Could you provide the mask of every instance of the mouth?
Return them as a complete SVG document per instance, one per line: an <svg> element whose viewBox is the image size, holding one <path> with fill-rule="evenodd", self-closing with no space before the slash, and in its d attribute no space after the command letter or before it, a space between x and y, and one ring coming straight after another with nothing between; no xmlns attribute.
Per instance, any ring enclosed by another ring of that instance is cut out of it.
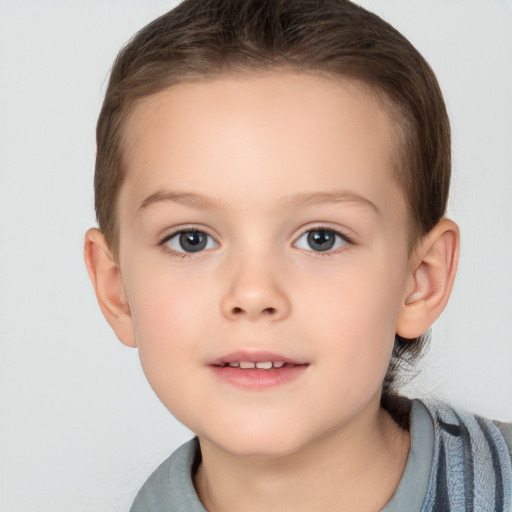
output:
<svg viewBox="0 0 512 512"><path fill-rule="evenodd" d="M278 361L258 361L254 362L241 360L242 361L233 361L228 363L224 362L219 363L214 365L222 368L227 366L231 368L238 368L242 370L248 370L252 369L267 370L283 368L283 367L300 366L301 364L286 363L280 360Z"/></svg>
<svg viewBox="0 0 512 512"><path fill-rule="evenodd" d="M219 379L233 386L246 389L257 390L262 390L283 385L292 381L303 375L309 364L304 362L293 360L280 355L268 354L242 354L232 354L210 363L210 366Z"/></svg>

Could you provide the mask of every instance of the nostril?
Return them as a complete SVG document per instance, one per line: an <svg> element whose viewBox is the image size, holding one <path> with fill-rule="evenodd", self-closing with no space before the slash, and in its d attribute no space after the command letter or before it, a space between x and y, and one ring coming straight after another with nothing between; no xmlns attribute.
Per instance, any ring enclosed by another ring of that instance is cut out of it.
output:
<svg viewBox="0 0 512 512"><path fill-rule="evenodd" d="M277 309L273 307L269 307L262 310L261 309L261 314L267 316L272 316L276 314L277 313ZM240 307L236 307L232 308L232 314L235 316L239 316L245 313L244 309Z"/></svg>

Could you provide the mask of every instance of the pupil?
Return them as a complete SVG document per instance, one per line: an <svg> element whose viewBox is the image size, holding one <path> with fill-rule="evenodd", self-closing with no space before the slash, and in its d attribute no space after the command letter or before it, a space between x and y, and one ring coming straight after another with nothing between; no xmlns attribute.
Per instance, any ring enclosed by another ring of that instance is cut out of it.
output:
<svg viewBox="0 0 512 512"><path fill-rule="evenodd" d="M204 233L199 232L195 231L185 232L181 234L179 239L181 247L188 252L197 252L202 250L206 247L207 239Z"/></svg>
<svg viewBox="0 0 512 512"><path fill-rule="evenodd" d="M329 250L334 246L335 240L335 235L331 232L324 230L318 230L312 231L308 234L308 242L310 246L313 250L320 251L325 251Z"/></svg>

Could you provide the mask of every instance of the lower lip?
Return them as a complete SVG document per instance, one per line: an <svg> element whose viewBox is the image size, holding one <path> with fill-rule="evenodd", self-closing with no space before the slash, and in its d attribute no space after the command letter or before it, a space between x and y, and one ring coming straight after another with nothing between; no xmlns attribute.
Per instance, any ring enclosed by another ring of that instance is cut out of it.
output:
<svg viewBox="0 0 512 512"><path fill-rule="evenodd" d="M305 371L308 365L302 365L284 366L280 368L262 369L243 369L226 366L222 367L218 366L210 366L219 379L234 386L246 389L257 390L262 390L280 386L290 382L301 376Z"/></svg>

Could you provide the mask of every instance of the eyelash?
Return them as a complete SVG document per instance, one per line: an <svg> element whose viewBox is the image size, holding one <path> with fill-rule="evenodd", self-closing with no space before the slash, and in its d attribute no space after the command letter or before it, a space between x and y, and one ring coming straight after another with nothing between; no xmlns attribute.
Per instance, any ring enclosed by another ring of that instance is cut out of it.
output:
<svg viewBox="0 0 512 512"><path fill-rule="evenodd" d="M302 249L307 252L312 256L321 258L328 257L338 254L346 248L346 246L354 245L353 239L339 230L323 225L316 225L304 230L299 237L297 237L293 245L301 250L301 248L297 246L297 242L303 237L309 233L318 232L323 232L332 234L343 242L343 246L332 249L328 249L324 251L316 251L312 249Z"/></svg>
<svg viewBox="0 0 512 512"><path fill-rule="evenodd" d="M184 250L182 251L174 249L166 244L174 238L188 233L198 233L207 237L210 241L207 241L207 245L211 243L212 239L217 246L218 243L213 236L212 236L205 231L201 229L193 227L187 228L182 228L167 235L160 241L158 245L162 248L163 251L170 254L174 257L180 259L184 259L188 258L193 257L197 254L201 254L206 250L212 247L202 249L197 251L192 251L188 252Z"/></svg>
<svg viewBox="0 0 512 512"><path fill-rule="evenodd" d="M188 233L198 233L207 237L211 241L207 241L207 245L213 241L218 247L218 243L213 236L201 229L192 227L188 228L183 228L166 235L158 244L164 252L172 254L173 258L184 259L193 257L197 254L203 253L207 250L212 249L212 247L206 247L196 251L192 251L188 252L184 250L182 251L171 248L166 244L175 237ZM306 249L297 246L297 243L306 235L315 232L322 232L331 234L343 242L342 249L346 245L354 245L354 241L348 236L340 231L327 226L319 225L307 228L298 236L293 244L294 247L298 248L310 253L315 257L327 257L340 253L339 247L332 249L332 248L322 251L316 251L312 249ZM334 244L337 243L335 238Z"/></svg>

